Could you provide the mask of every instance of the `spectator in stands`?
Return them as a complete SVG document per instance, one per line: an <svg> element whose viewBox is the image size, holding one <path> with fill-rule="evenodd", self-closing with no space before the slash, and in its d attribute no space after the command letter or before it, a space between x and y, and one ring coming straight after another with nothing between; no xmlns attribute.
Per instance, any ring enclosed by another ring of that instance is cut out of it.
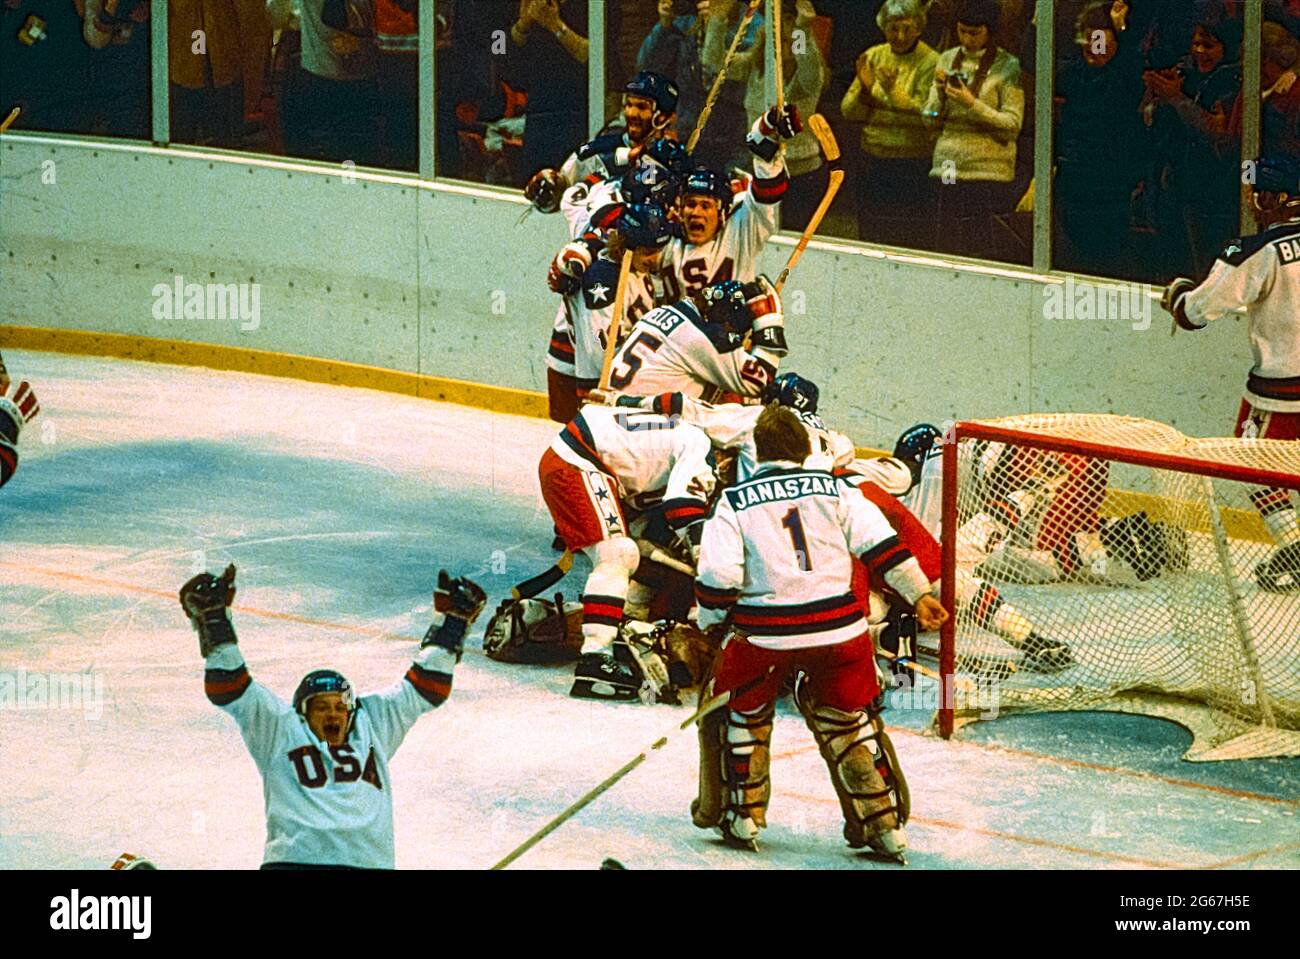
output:
<svg viewBox="0 0 1300 959"><path fill-rule="evenodd" d="M721 171L737 168L748 169L750 155L744 144L749 125L745 103L748 87L745 81L736 79L734 71L729 70L695 153L702 163ZM748 4L735 0L710 0L701 59L703 64L706 91L711 86L724 61ZM752 49L767 28L761 12L754 15L738 49L739 54Z"/></svg>
<svg viewBox="0 0 1300 959"><path fill-rule="evenodd" d="M148 28L149 4L143 0L84 0L83 39L96 52L90 59L90 76L88 89L95 92L90 99L91 115L91 132L112 136L151 140L150 105L150 45Z"/></svg>
<svg viewBox="0 0 1300 959"><path fill-rule="evenodd" d="M812 0L792 0L783 7L781 29L785 100L796 107L804 120L817 111L818 102L828 80L828 72L823 55L812 33L812 24L817 15ZM802 232L825 194L828 180L817 139L806 129L785 143L785 157L790 184L782 203L781 224L784 229ZM771 106L766 89L766 48L769 32L764 30L751 49L735 56L729 74L746 83L745 107L748 125L752 125Z"/></svg>
<svg viewBox="0 0 1300 959"><path fill-rule="evenodd" d="M1024 96L1019 83L1019 60L995 45L993 38L998 22L998 6L991 0L963 0L957 15L958 46L941 53L922 118L938 130L930 176L937 189L938 248L944 252L975 257L1009 258L1009 229L994 218L1010 211L1015 199L1010 195L1015 174L1018 136L1023 122Z"/></svg>
<svg viewBox="0 0 1300 959"><path fill-rule="evenodd" d="M710 0L658 0L658 21L643 41L636 58L636 71L653 71L671 79L677 84L679 91L676 125L679 140L686 142L694 128L707 94L707 88L701 61L702 47Z"/></svg>
<svg viewBox="0 0 1300 959"><path fill-rule="evenodd" d="M587 67L588 53L586 4L567 0L520 0L519 14L510 31L512 47L506 66L512 86L526 90L528 95L519 181L520 186L539 169L560 166L576 146L587 140Z"/></svg>
<svg viewBox="0 0 1300 959"><path fill-rule="evenodd" d="M1279 22L1268 21L1262 24L1261 85L1263 104L1261 115L1261 135L1265 154L1285 153L1300 154L1300 83L1296 83L1300 69L1300 41ZM1235 134L1240 135L1242 118L1241 98L1233 114L1232 129Z"/></svg>
<svg viewBox="0 0 1300 959"><path fill-rule="evenodd" d="M1240 138L1231 132L1230 113L1241 91L1240 47L1242 32L1241 23L1211 8L1204 8L1194 29L1189 57L1178 66L1144 72L1149 99L1156 107L1153 117L1159 149L1166 159L1164 177L1173 210L1179 212L1188 254L1182 264L1191 275L1205 275L1223 245L1239 233L1240 179Z"/></svg>
<svg viewBox="0 0 1300 959"><path fill-rule="evenodd" d="M72 0L0 0L0 121L14 105L23 108L15 129L83 133L90 130L89 101L84 92L90 88L90 59L93 53L83 38L83 18Z"/></svg>
<svg viewBox="0 0 1300 959"><path fill-rule="evenodd" d="M1120 44L1137 40L1121 41L1110 13L1111 0L1097 0L1082 11L1077 22L1077 53L1061 65L1056 78L1058 113L1055 142L1054 212L1056 219L1056 267L1099 276L1126 276L1131 269L1125 241L1129 226L1132 196L1144 170L1145 133L1138 110L1144 91L1141 76L1119 56Z"/></svg>
<svg viewBox="0 0 1300 959"><path fill-rule="evenodd" d="M285 28L297 13L301 38L301 69L286 81L282 109L285 151L293 156L373 166L379 164L380 154L377 124L378 104L375 74L377 52L373 34L373 15L368 25L359 21L370 9L355 2L340 3L335 0L268 0L268 11L274 25ZM324 18L327 3L331 22L350 29L327 25Z"/></svg>
<svg viewBox="0 0 1300 959"><path fill-rule="evenodd" d="M418 168L418 48L417 0L373 0L376 42L378 52L377 67L378 92L383 123L383 165L397 170L414 171Z"/></svg>
<svg viewBox="0 0 1300 959"><path fill-rule="evenodd" d="M233 150L238 146L243 132L243 96L242 70L244 44L234 0L168 0L168 20L171 138L175 142L212 145ZM201 30L201 40L194 35Z"/></svg>
<svg viewBox="0 0 1300 959"><path fill-rule="evenodd" d="M921 39L927 23L925 0L886 0L876 18L886 42L869 48L858 57L856 76L840 103L844 118L864 122L860 146L865 159L855 185L859 239L890 245L933 248L933 237L921 231L932 228L934 218L929 177L935 138L922 120L921 112L933 85L939 55Z"/></svg>

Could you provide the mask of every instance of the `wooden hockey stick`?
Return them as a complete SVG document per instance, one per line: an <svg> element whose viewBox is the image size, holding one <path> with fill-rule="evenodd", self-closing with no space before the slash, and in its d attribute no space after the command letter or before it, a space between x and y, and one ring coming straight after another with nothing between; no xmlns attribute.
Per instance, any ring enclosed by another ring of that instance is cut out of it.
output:
<svg viewBox="0 0 1300 959"><path fill-rule="evenodd" d="M534 597L561 580L571 569L573 561L573 553L566 548L560 558L549 568L541 574L519 583L511 589L511 598L515 600L526 599Z"/></svg>
<svg viewBox="0 0 1300 959"><path fill-rule="evenodd" d="M0 135L8 130L21 113L21 107L15 106L0 124Z"/></svg>
<svg viewBox="0 0 1300 959"><path fill-rule="evenodd" d="M749 25L764 0L750 0L749 6L742 17L736 33L707 97L696 124L686 145L687 153L693 153L707 121L715 105L731 64Z"/></svg>
<svg viewBox="0 0 1300 959"><path fill-rule="evenodd" d="M672 569L694 578L697 571L689 565L668 554L654 544L644 540L637 540L638 549L642 557L651 561Z"/></svg>
<svg viewBox="0 0 1300 959"><path fill-rule="evenodd" d="M822 115L814 114L808 118L807 126L819 142L823 154L829 166L829 183L824 197L805 229L799 241L774 285L779 294L792 270L801 258L812 238L828 211L846 176L842 167L840 150L828 123Z"/></svg>
<svg viewBox="0 0 1300 959"><path fill-rule="evenodd" d="M626 291L630 274L633 256L633 251L630 247L625 251L621 264L612 317L606 336L605 353L598 388L603 392L608 391L613 358L617 349L618 337L625 310Z"/></svg>
<svg viewBox="0 0 1300 959"><path fill-rule="evenodd" d="M785 102L783 56L782 33L782 0L772 0L772 31L774 42L776 93L776 105L779 113L784 110Z"/></svg>
<svg viewBox="0 0 1300 959"><path fill-rule="evenodd" d="M677 733L685 730L705 716L726 705L734 697L744 693L760 684L772 673L775 667L768 667L766 672L734 690L716 695L703 702L693 713L656 740L643 751L573 803L503 858L491 867L492 871L502 870L518 859L649 758L650 754L664 747Z"/></svg>

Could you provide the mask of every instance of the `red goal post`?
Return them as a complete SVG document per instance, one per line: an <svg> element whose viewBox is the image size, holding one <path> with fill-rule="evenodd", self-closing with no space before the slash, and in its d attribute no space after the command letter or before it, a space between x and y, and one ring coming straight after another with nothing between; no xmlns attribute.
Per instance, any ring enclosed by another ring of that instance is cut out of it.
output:
<svg viewBox="0 0 1300 959"><path fill-rule="evenodd" d="M942 437L942 604L952 615L940 634L941 696L936 725L945 739L965 723L1005 712L1111 710L1168 717L1193 731L1189 760L1300 754L1300 594L1267 591L1255 580L1276 546L1257 508L1262 496L1272 510L1295 509L1300 483L1300 442L1240 439L1193 439L1162 423L1105 414L1037 414L987 421L959 421ZM1058 670L1029 668L1027 632L1069 647L1072 663ZM1141 545L1132 554L1119 530ZM967 701L974 685L981 695L978 705Z"/></svg>

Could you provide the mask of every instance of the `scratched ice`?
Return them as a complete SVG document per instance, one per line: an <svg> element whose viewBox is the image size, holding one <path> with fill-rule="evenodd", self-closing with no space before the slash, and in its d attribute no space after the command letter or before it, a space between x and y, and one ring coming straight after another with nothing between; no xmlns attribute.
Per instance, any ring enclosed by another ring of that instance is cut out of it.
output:
<svg viewBox="0 0 1300 959"><path fill-rule="evenodd" d="M398 680L428 619L431 583L439 566L476 577L496 602L513 583L549 564L550 523L536 491L536 461L552 433L551 424L374 392L183 368L12 351L7 365L36 382L43 410L23 439L21 471L0 496L0 677L91 677L89 700L74 709L3 699L5 734L0 740L0 867L104 867L124 850L151 855L164 867L254 867L260 863L264 826L260 781L233 724L203 697L197 644L175 601L178 585L199 568L239 567L236 625L253 674L286 697L312 667L338 667L365 691ZM950 744L922 734L930 712L894 708L886 714L912 788L911 868L1199 866L1300 867L1300 761L1181 764L1186 734L1161 721L1097 714L1032 716L980 724ZM488 867L685 716L664 706L590 704L567 699L567 669L509 667L485 659L473 638L449 702L416 725L392 763L399 867ZM693 734L683 734L518 861L514 868L594 868L608 855L633 868L894 868L859 859L842 843L838 805L809 732L784 704L774 731L773 799L759 855L728 851L688 820L697 762ZM560 588L577 595L582 566Z"/></svg>

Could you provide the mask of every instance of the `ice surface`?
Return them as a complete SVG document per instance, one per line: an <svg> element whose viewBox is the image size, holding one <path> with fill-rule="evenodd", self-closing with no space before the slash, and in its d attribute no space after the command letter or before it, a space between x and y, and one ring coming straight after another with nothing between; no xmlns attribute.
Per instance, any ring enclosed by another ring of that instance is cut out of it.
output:
<svg viewBox="0 0 1300 959"><path fill-rule="evenodd" d="M366 691L395 681L427 624L431 584L439 565L480 579L495 603L511 584L549 565L550 522L537 491L536 463L553 425L384 394L238 374L14 351L5 355L10 370L35 382L43 412L23 437L21 470L0 495L0 678L61 676L100 684L103 703L63 709L3 702L0 867L106 867L122 850L148 854L165 867L253 867L260 863L264 829L260 780L232 722L203 697L197 643L175 601L177 587L199 568L239 567L236 623L253 674L286 697L309 669L333 665ZM980 723L949 744L921 733L931 715L925 706L886 712L913 796L910 868L1203 866L1300 867L1300 762L1279 760L1193 766L1177 761L1189 737L1172 724L1129 716L1063 713ZM458 669L452 700L416 725L392 763L399 867L488 867L685 716L686 708L572 702L567 669L502 666L472 647ZM608 855L633 868L894 868L857 858L841 841L838 805L809 733L783 704L774 734L773 800L759 855L731 852L689 822L696 767L694 735L686 732L517 862L513 868L594 868ZM560 588L578 594L582 564Z"/></svg>

